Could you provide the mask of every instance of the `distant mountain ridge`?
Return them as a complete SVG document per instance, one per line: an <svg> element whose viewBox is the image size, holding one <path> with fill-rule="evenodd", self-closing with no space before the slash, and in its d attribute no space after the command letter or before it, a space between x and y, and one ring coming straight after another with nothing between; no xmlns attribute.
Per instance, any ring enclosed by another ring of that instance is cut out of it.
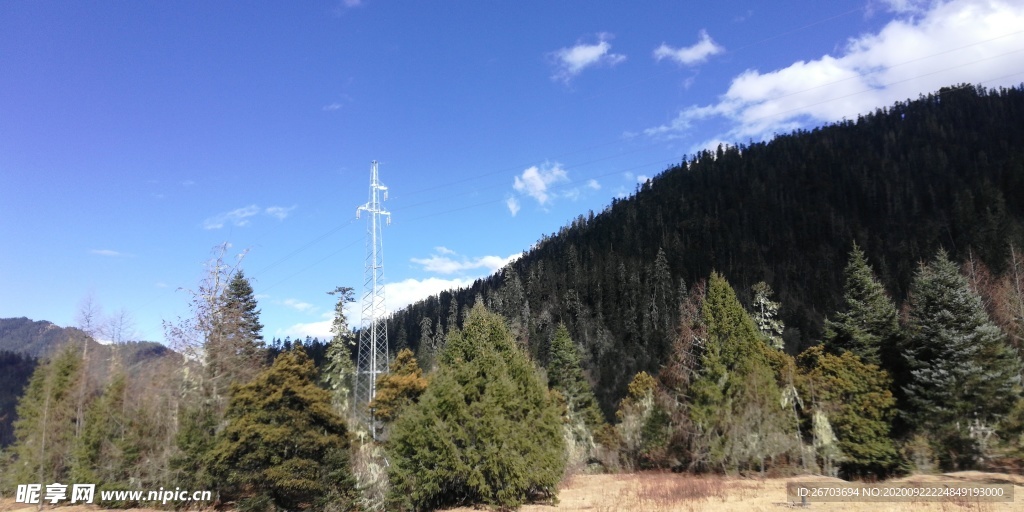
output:
<svg viewBox="0 0 1024 512"><path fill-rule="evenodd" d="M0 318L0 392L0 448L14 442L12 423L16 420L15 407L36 365L70 343L77 347L86 346L89 356L88 368L92 375L105 375L115 355L129 374L143 374L155 365L168 358L179 357L177 353L159 343L151 342L130 342L112 345L98 343L82 330L72 327L60 327L48 321L34 321L25 317L15 318Z"/></svg>
<svg viewBox="0 0 1024 512"><path fill-rule="evenodd" d="M18 318L0 318L0 350L12 352L38 358L47 355L55 348L69 342L82 343L88 336L85 332L73 327L60 327L48 321L34 321L24 317ZM98 346L101 344L89 340Z"/></svg>
<svg viewBox="0 0 1024 512"><path fill-rule="evenodd" d="M462 290L435 295L395 313L386 322L395 345L418 349L422 358L443 342L444 334L460 323L462 312L478 298L506 318L537 360L545 365L551 337L559 321L567 324L574 340L586 349L586 365L605 413L611 413L632 375L641 370L657 373L675 336L679 303L685 290L715 270L722 273L749 304L751 285L765 280L775 291L787 329L784 335L788 351L795 352L819 341L824 318L836 312L842 292L842 272L853 242L858 244L895 301L904 301L917 263L930 259L941 246L960 262L972 256L997 272L1005 269L1010 245L1024 248L1024 90L1020 87L995 90L960 85L823 127L777 136L774 140L702 151L643 184L631 198L614 200L602 213L582 215L498 273Z"/></svg>

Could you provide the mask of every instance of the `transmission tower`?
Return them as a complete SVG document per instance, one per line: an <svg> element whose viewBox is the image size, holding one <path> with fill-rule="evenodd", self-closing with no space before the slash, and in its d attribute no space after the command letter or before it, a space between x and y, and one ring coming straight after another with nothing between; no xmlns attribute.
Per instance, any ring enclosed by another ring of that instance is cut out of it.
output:
<svg viewBox="0 0 1024 512"><path fill-rule="evenodd" d="M357 219L364 210L368 214L366 248L364 290L357 361L356 410L365 412L363 418L376 438L376 431L373 411L365 406L375 398L377 376L388 371L388 340L386 326L384 319L386 313L383 278L382 216L390 225L390 212L384 209L382 204L387 198L387 188L378 182L378 162L374 160L371 164L371 178L369 190L369 201L357 209Z"/></svg>

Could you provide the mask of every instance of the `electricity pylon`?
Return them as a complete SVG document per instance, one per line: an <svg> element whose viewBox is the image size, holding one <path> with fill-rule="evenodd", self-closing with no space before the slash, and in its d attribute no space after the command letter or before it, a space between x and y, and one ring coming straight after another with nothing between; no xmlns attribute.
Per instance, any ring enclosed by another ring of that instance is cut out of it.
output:
<svg viewBox="0 0 1024 512"><path fill-rule="evenodd" d="M379 183L378 174L378 162L374 160L371 164L371 177L368 202L357 209L357 219L364 210L369 214L367 231L364 288L357 361L356 404L356 411L365 411L363 418L376 439L376 429L373 411L367 406L375 397L377 376L388 370L388 341L386 325L384 319L386 312L383 279L382 217L386 218L386 223L390 225L390 213L383 208L383 201L387 199L387 188Z"/></svg>

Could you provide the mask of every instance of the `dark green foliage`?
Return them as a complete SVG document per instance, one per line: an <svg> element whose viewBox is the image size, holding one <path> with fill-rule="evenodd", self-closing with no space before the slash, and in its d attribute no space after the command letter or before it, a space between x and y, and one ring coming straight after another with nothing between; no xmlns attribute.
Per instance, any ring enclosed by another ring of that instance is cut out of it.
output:
<svg viewBox="0 0 1024 512"><path fill-rule="evenodd" d="M223 297L214 313L215 320L212 331L207 336L205 346L206 366L209 380L214 387L214 397L222 397L232 384L244 384L263 368L266 357L265 352L266 348L261 331L263 326L259 321L260 312L252 288L242 270L238 270L232 277L223 293Z"/></svg>
<svg viewBox="0 0 1024 512"><path fill-rule="evenodd" d="M123 374L116 374L98 399L92 402L85 417L85 424L81 434L74 442L73 461L70 477L73 481L95 483L98 491L129 488L135 467L141 463L139 431L135 419L128 409L127 398L127 377ZM125 507L132 503L118 503L110 505Z"/></svg>
<svg viewBox="0 0 1024 512"><path fill-rule="evenodd" d="M824 339L826 346L835 353L851 351L867 363L891 369L896 365L894 351L899 342L900 332L896 308L868 264L864 253L855 243L849 257L849 261L844 271L843 306L831 319L826 319Z"/></svg>
<svg viewBox="0 0 1024 512"><path fill-rule="evenodd" d="M902 387L907 400L903 408L911 425L932 436L932 440L939 445L940 462L946 467L971 466L976 455L968 433L969 423L977 421L990 426L1008 413L1020 394L1020 360L1006 341L1005 336L990 320L978 295L971 290L966 279L944 251L940 251L933 261L920 267L915 278L909 301L910 311L907 339L901 351L910 374Z"/></svg>
<svg viewBox="0 0 1024 512"><path fill-rule="evenodd" d="M607 417L611 417L631 377L641 370L656 374L671 349L674 333L658 327L667 312L667 326L678 325L677 298L664 312L657 286L702 280L715 268L727 275L737 290L748 290L756 281L770 281L783 307L780 318L787 327L789 348L794 354L822 339L824 314L844 309L842 291L850 240L856 240L877 273L878 279L897 303L905 299L917 261L930 258L941 242L955 248L961 260L970 249L998 275L1005 270L1009 244L1024 246L1024 144L1024 88L989 90L969 86L943 90L826 127L776 137L773 141L699 152L642 185L633 197L615 201L604 211L581 215L554 234L541 237L536 246L499 273L457 293L430 297L388 318L389 333L403 325L412 343L420 339L421 318L444 322L452 300L468 305L478 293L523 331L516 338L529 344L531 353L540 353L561 320L585 352L585 364L595 381L594 391ZM658 253L664 251L670 282L666 282Z"/></svg>
<svg viewBox="0 0 1024 512"><path fill-rule="evenodd" d="M559 413L541 375L512 337L504 321L478 303L470 310L461 330L450 331L438 369L418 403L408 408L393 426L389 449L392 464L389 471L397 505L429 510L451 505L485 504L506 508L515 507L534 497L553 497L564 468L564 447Z"/></svg>
<svg viewBox="0 0 1024 512"><path fill-rule="evenodd" d="M321 370L320 380L331 393L332 404L336 412L343 417L347 417L352 413L351 402L355 383L356 367L352 351L355 340L353 335L349 328L344 309L347 304L354 301L352 287L339 287L328 293L337 297L334 317L331 330L334 335L329 344L326 352L325 363Z"/></svg>
<svg viewBox="0 0 1024 512"><path fill-rule="evenodd" d="M588 428L592 430L598 428L604 421L592 391L591 386L582 369L579 351L564 324L560 324L556 330L550 346L550 360L547 371L549 387L560 392L565 399L568 413L580 417Z"/></svg>
<svg viewBox="0 0 1024 512"><path fill-rule="evenodd" d="M712 272L702 307L703 323L707 336L700 351L699 368L690 388L690 419L695 429L693 455L697 466L725 470L764 468L767 461L792 449L794 425L781 405L781 394L772 365L774 350L765 343L750 317L742 307L729 283L719 274Z"/></svg>
<svg viewBox="0 0 1024 512"><path fill-rule="evenodd" d="M260 311L251 285L242 270L238 270L234 275L228 285L225 295L225 301L224 306L232 318L227 335L231 337L238 337L248 341L252 346L263 348L262 325L259 320Z"/></svg>
<svg viewBox="0 0 1024 512"><path fill-rule="evenodd" d="M35 359L29 356L7 351L0 350L0 450L13 443L15 439L14 434L13 424L17 417L16 412L17 403L25 389L35 369L37 363Z"/></svg>
<svg viewBox="0 0 1024 512"><path fill-rule="evenodd" d="M316 372L310 360L300 349L279 355L271 367L258 375L252 382L233 388L226 418L228 423L209 456L213 476L225 485L224 492L229 499L237 498L242 509L249 510L298 509L321 508L329 501L336 510L348 510L354 508L355 484L348 469L348 439L344 421L333 412L328 393L315 384Z"/></svg>
<svg viewBox="0 0 1024 512"><path fill-rule="evenodd" d="M170 463L177 487L193 489L215 489L215 479L210 473L208 457L216 442L217 424L210 407L199 404L183 404L177 420L179 424L175 440L178 451Z"/></svg>
<svg viewBox="0 0 1024 512"><path fill-rule="evenodd" d="M4 472L9 481L4 483L10 485L29 483L44 484L67 481L71 467L71 455L76 428L75 419L75 391L81 380L82 361L78 347L69 343L50 360L36 367L25 393L19 401L17 408L18 420L14 424L16 441L11 448L12 462Z"/></svg>
<svg viewBox="0 0 1024 512"><path fill-rule="evenodd" d="M891 422L895 413L895 400L890 390L891 381L886 372L875 365L867 364L850 350L838 356L824 352L822 345L808 349L798 357L801 370L798 386L805 405L826 415L837 439L837 446L844 456L841 466L846 477L873 475L883 477L892 471L898 462L896 448L890 436Z"/></svg>

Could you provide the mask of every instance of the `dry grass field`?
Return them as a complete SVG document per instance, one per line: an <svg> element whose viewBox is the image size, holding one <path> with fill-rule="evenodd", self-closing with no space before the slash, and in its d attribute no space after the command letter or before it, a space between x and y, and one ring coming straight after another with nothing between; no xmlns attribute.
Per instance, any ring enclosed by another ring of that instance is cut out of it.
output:
<svg viewBox="0 0 1024 512"><path fill-rule="evenodd" d="M598 475L579 475L569 480L560 492L558 506L542 505L526 505L521 512L611 512L620 511L685 512L768 512L803 508L786 501L786 484L791 481L808 482L843 482L825 477L808 476L785 479L750 479L665 473ZM885 512L971 512L1024 511L1024 477L1004 474L973 472L960 472L933 476L916 476L895 480L918 482L954 481L981 484L986 483L1013 484L1015 501L1011 503L991 503L950 500L945 502L860 503L855 502L835 503L810 503L807 509L816 511ZM472 508L459 508L448 512L470 512Z"/></svg>
<svg viewBox="0 0 1024 512"><path fill-rule="evenodd" d="M521 512L609 512L626 511L679 512L770 512L803 507L787 501L786 482L842 482L836 479L810 476L782 479L749 479L664 473L608 475L578 475L568 480L559 495L557 506L534 504L523 506ZM995 503L953 499L941 502L866 503L862 502L828 503L810 503L806 509L814 511L887 512L979 512L1024 511L1024 476L977 472L961 472L942 475L914 476L896 480L926 483L945 481L954 481L971 484L1013 484L1015 500L1011 503ZM34 512L38 507L15 503L12 498L0 499L0 512ZM59 506L59 512L92 512L100 509L94 506ZM472 512L473 508L457 508L447 512ZM151 509L129 509L133 512L150 512Z"/></svg>

